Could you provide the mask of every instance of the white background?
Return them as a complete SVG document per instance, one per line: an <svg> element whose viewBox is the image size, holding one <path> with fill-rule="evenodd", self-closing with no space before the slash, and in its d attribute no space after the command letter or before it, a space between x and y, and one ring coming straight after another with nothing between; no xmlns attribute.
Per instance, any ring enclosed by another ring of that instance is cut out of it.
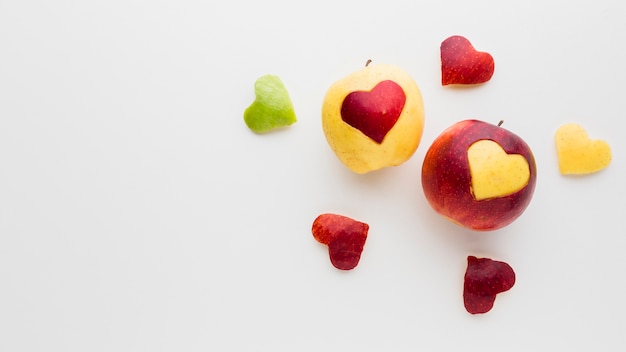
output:
<svg viewBox="0 0 626 352"><path fill-rule="evenodd" d="M624 125L626 66L626 2L619 0L497 2L493 1L242 1L140 0L74 1L0 0L0 351L534 351L577 350L617 351L626 348L626 302L626 206ZM496 232L476 233L462 229L435 214L424 199L420 181L421 162L428 146L444 128L467 117L498 123L526 139L536 157L538 176L534 198L526 212L513 224ZM362 67L367 59L402 66L420 85L427 113L423 141L412 159L401 166L366 175L354 175L339 162L326 143L321 128L320 108L326 90L333 82ZM613 163L600 173L584 177L562 177L558 172L553 136L559 124L580 122L594 138L606 139L613 148ZM358 268L342 273L331 266L326 248L314 241L309 229L315 217L324 212L338 212L370 224L370 233ZM462 283L467 254L507 261L517 271L517 285L497 298L493 311L477 317L466 313L462 301ZM440 86L439 44L454 33L466 36L478 49L491 52L497 67L491 82L468 90ZM299 122L286 129L263 135L252 134L243 123L243 110L254 100L253 81L267 73L280 75L292 98Z"/></svg>

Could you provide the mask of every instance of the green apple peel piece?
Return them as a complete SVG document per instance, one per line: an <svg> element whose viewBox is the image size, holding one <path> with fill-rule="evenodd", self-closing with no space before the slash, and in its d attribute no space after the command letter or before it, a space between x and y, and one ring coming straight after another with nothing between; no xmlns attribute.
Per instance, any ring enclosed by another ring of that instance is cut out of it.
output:
<svg viewBox="0 0 626 352"><path fill-rule="evenodd" d="M257 133L263 133L277 128L289 126L297 121L292 102L284 85L278 76L272 75L266 75L257 79L255 83L255 93L256 99L244 112L244 120L247 126L253 131Z"/></svg>

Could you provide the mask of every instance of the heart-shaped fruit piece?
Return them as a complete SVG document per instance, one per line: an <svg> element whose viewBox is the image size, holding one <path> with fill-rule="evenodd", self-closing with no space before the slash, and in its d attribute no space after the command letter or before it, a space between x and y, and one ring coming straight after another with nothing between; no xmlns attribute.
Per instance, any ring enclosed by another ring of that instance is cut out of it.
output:
<svg viewBox="0 0 626 352"><path fill-rule="evenodd" d="M312 227L312 234L317 241L328 246L330 259L333 266L341 270L350 270L355 268L358 264L362 253L369 229L369 225L345 216L336 214L326 213L318 216L314 221Z"/></svg>
<svg viewBox="0 0 626 352"><path fill-rule="evenodd" d="M288 126L296 122L296 117L291 99L283 83L278 76L272 75L266 75L257 79L254 87L256 99L244 112L244 120L247 126L253 131L257 133L263 133L278 128Z"/></svg>
<svg viewBox="0 0 626 352"><path fill-rule="evenodd" d="M530 169L525 157L518 154L507 154L498 143L491 140L479 140L471 145L468 150L468 160L471 178L472 192L476 200L480 200L507 196L520 190L527 185L530 178Z"/></svg>
<svg viewBox="0 0 626 352"><path fill-rule="evenodd" d="M325 96L322 107L322 128L327 141L332 150L341 162L354 173L363 174L384 168L402 164L412 156L420 143L424 124L424 109L421 93L416 83L407 72L396 66L383 64L368 64L363 68L331 84Z"/></svg>
<svg viewBox="0 0 626 352"><path fill-rule="evenodd" d="M493 75L495 66L493 57L489 53L476 51L468 39L461 36L455 35L444 40L441 44L440 48L442 79L442 86L454 84L467 85L483 83L489 81Z"/></svg>
<svg viewBox="0 0 626 352"><path fill-rule="evenodd" d="M596 172L605 168L610 164L612 157L610 145L606 141L590 139L584 128L578 124L568 123L559 127L555 134L555 138L560 174L587 174Z"/></svg>
<svg viewBox="0 0 626 352"><path fill-rule="evenodd" d="M343 102L341 109L341 116L344 121L378 143L382 143L389 130L394 126L404 107L406 97L401 87L393 81L386 80L379 83L370 91L354 91L347 95Z"/></svg>
<svg viewBox="0 0 626 352"><path fill-rule="evenodd" d="M468 263L464 279L464 287L463 294L464 304L467 311L472 314L480 314L485 313L491 310L494 304L496 296L499 293L507 291L513 287L516 278L513 270L509 264L501 261L497 261L487 258L478 258L474 256L468 256L467 261Z"/></svg>

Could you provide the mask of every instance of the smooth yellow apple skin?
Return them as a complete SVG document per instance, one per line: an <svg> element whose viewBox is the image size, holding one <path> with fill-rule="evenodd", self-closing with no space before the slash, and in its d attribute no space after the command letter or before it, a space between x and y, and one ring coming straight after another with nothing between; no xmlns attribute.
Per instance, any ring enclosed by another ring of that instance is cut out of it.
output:
<svg viewBox="0 0 626 352"><path fill-rule="evenodd" d="M612 159L612 155L610 146L606 141L590 139L587 132L582 126L572 123L561 125L555 134L555 139L560 173L565 175L569 174L576 175L588 174L597 172L607 167L610 163Z"/></svg>
<svg viewBox="0 0 626 352"><path fill-rule="evenodd" d="M405 162L414 154L421 140L424 124L424 107L421 93L415 81L403 70L396 66L385 64L371 64L360 70L349 75L333 84L328 90L323 101L322 112L322 125L325 136L329 145L343 164L355 173L363 174L390 166L396 166ZM395 125L387 134L382 143L378 144L360 131L343 121L341 117L341 106L347 95L355 91L369 91L380 82L385 80L391 80L398 84L404 91L406 98L404 108Z"/></svg>
<svg viewBox="0 0 626 352"><path fill-rule="evenodd" d="M517 154L507 154L498 143L491 140L481 140L472 144L468 149L468 161L471 178L472 192L476 200L482 200L492 198L503 197L517 192L523 188L528 184L530 177L530 168L524 156Z"/></svg>

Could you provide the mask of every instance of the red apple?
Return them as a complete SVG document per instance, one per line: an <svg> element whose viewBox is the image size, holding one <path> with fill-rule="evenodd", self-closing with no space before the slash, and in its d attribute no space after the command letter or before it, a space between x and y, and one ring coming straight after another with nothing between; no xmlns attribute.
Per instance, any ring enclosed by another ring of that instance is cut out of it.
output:
<svg viewBox="0 0 626 352"><path fill-rule="evenodd" d="M436 212L460 225L473 230L483 231L499 229L511 223L521 215L530 203L536 185L536 167L534 157L528 145L517 135L499 126L476 120L465 120L456 123L445 130L436 138L426 153L422 168L422 186L427 200Z"/></svg>
<svg viewBox="0 0 626 352"><path fill-rule="evenodd" d="M493 58L489 53L476 51L468 39L464 37L456 35L448 38L441 43L440 49L442 78L442 85L459 84L464 85L485 83L490 80L493 75L495 66Z"/></svg>

